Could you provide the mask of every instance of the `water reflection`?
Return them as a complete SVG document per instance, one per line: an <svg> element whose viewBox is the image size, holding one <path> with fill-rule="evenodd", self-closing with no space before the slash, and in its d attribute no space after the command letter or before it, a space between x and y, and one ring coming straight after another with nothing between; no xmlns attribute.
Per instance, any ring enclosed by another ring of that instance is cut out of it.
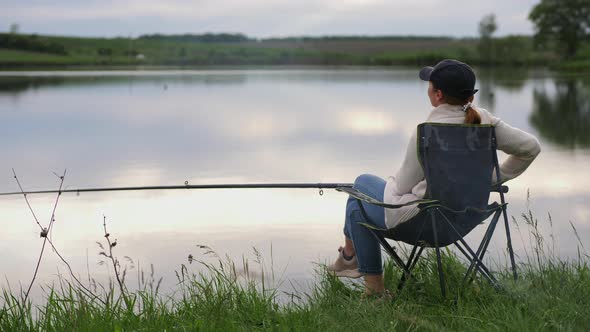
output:
<svg viewBox="0 0 590 332"><path fill-rule="evenodd" d="M16 77L0 77L0 95L16 95L21 92L29 90L33 90L38 88L42 86L54 86L63 84L66 80L61 77L46 77L38 78Z"/></svg>
<svg viewBox="0 0 590 332"><path fill-rule="evenodd" d="M222 75L172 75L168 72L164 75L156 73L152 75L146 75L141 73L138 75L131 72L99 72L95 73L89 72L84 72L80 73L72 72L54 73L50 72L45 75L27 75L27 71L19 75L0 72L0 95L8 95L17 96L22 93L32 90L36 90L42 88L63 87L74 88L82 86L101 86L124 85L131 87L135 84L140 83L148 83L160 87L164 90L168 89L168 84L201 84L210 85L243 84L246 80L246 75L241 73L234 73Z"/></svg>
<svg viewBox="0 0 590 332"><path fill-rule="evenodd" d="M309 79L305 80L305 72L290 71L281 76L271 71L266 76L256 73L230 73L197 73L187 78L161 75L136 77L134 94L127 92L125 79L112 81L111 76L80 80L78 76L73 77L73 82L41 90L35 95L28 94L12 105L4 104L0 111L3 115L3 131L10 139L0 142L0 147L9 153L5 160L21 161L35 155L35 163L47 169L71 169L71 185L109 185L139 184L135 181L162 181L166 183L201 182L205 179L234 177L251 181L294 180L309 181L328 180L326 175L320 175L318 164L330 159L334 165L373 159L379 155L379 145L386 145L392 134L402 141L427 112L409 112L402 100L393 111L382 98L392 88L380 82L382 76L389 76L394 82L406 79L405 74L375 72L376 81L368 80L366 74L346 72L309 72ZM218 76L249 83L238 86L200 83L221 81ZM328 172L334 181L352 178L356 175L343 176L337 172ZM168 90L159 89L154 83L166 76ZM31 180L39 187L50 185L42 176ZM415 89L410 85L396 87L397 93L403 94ZM31 162L18 165L25 173L36 168ZM393 155L401 155L402 146L394 145L388 151ZM354 160L349 158L346 150L356 150ZM275 172L259 171L271 164ZM366 118L362 123L355 121L355 114ZM94 167L86 166L91 159Z"/></svg>
<svg viewBox="0 0 590 332"><path fill-rule="evenodd" d="M297 70L289 69L279 70L176 70L148 71L81 71L17 72L0 72L0 95L5 94L16 95L20 93L41 88L65 86L72 88L83 86L147 84L159 86L166 89L169 84L197 85L201 84L210 85L230 85L243 84L249 81L267 81L316 82L328 82L332 83L345 82L363 82L367 83L399 81L415 81L415 73L409 71L391 72L366 68L368 69L355 69L343 71L315 69L311 70ZM362 78L363 74L369 74L371 79Z"/></svg>
<svg viewBox="0 0 590 332"><path fill-rule="evenodd" d="M533 95L534 101L534 105L530 120L532 124L539 132L543 137L550 141L570 148L590 146L590 85L589 80L572 79L554 81L555 89L553 95L543 87L535 89Z"/></svg>
<svg viewBox="0 0 590 332"><path fill-rule="evenodd" d="M527 81L531 76L544 75L542 71L519 67L509 68L501 68L485 67L477 70L479 92L476 96L479 105L491 111L495 110L497 94L500 91L505 91L513 93L521 93Z"/></svg>

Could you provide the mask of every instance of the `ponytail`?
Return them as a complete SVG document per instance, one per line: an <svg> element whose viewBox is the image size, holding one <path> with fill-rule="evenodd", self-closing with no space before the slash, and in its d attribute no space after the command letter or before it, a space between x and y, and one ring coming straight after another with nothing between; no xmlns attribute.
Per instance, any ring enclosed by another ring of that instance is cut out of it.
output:
<svg viewBox="0 0 590 332"><path fill-rule="evenodd" d="M470 106L466 109L465 114L466 112L465 117L464 123L469 124L481 124L481 118L478 112L471 106Z"/></svg>
<svg viewBox="0 0 590 332"><path fill-rule="evenodd" d="M462 109L465 113L464 124L481 124L481 117L479 113L475 109L470 102L473 100L471 97L463 98L459 98L454 96L444 95L444 91L443 93L444 97L444 101L450 105L461 105ZM432 82L433 89L440 90L435 84L436 83Z"/></svg>

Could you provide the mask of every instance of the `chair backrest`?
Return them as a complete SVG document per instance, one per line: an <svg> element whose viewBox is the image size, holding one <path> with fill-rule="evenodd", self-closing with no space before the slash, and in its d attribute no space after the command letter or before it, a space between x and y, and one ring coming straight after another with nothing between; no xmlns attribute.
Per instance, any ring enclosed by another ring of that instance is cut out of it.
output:
<svg viewBox="0 0 590 332"><path fill-rule="evenodd" d="M495 147L494 127L490 125L473 125L457 124L423 123L418 126L418 156L423 168L427 185L427 198L439 200L443 206L455 210L463 210L468 207L482 209L487 208L492 182L492 172L494 167Z"/></svg>
<svg viewBox="0 0 590 332"><path fill-rule="evenodd" d="M492 173L497 164L496 148L494 127L490 125L480 125L433 123L422 123L418 127L417 153L424 172L427 185L426 198L438 200L441 206L436 213L443 213L453 226L443 220L441 215L437 215L437 238L440 246L445 246L458 240L491 215L488 203L492 182ZM392 229L388 237L411 244L422 242L432 246L434 237L430 215L432 211L422 210L418 215Z"/></svg>

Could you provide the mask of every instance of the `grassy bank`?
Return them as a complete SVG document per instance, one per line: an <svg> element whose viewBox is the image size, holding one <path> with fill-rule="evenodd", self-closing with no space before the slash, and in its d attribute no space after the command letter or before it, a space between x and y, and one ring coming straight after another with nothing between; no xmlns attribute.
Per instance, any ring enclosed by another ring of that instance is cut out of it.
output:
<svg viewBox="0 0 590 332"><path fill-rule="evenodd" d="M512 282L509 273L502 273L500 277L507 289L499 292L480 279L464 289L458 287L463 269L456 257L446 254L445 259L452 295L446 300L440 299L436 267L431 261L417 267L417 281L413 282L391 302L362 296L359 286L346 284L324 273L311 295L295 294L293 299L302 298L289 303L280 303L277 299L280 295L276 290L263 287L261 281L241 279L232 264L210 265L208 273L200 275L187 275L185 268L179 275L179 290L175 298L161 297L154 286L119 297L113 289L101 296L103 303L84 294L82 290L71 285L48 289L47 301L39 306L23 303L17 295L4 292L6 302L0 312L0 330L7 331L99 331L228 330L367 330L448 330L481 331L498 330L521 331L544 330L587 330L590 325L590 271L586 263L547 262L541 267L520 267L520 281ZM389 263L386 269L387 287L395 290L394 281L400 274Z"/></svg>
<svg viewBox="0 0 590 332"><path fill-rule="evenodd" d="M223 35L213 35L209 39L199 35L177 36L146 36L135 38L85 38L50 36L0 34L0 62L0 68L9 69L40 66L157 66L165 65L182 66L251 65L352 65L375 66L431 64L444 58L459 58L476 65L512 66L561 64L559 56L550 51L534 49L532 36L512 36L493 39L493 45L486 46L492 51L480 52L478 38L420 37L333 37L269 39L229 38ZM585 68L587 62L576 59L576 68ZM587 60L582 52L581 60Z"/></svg>
<svg viewBox="0 0 590 332"><path fill-rule="evenodd" d="M460 286L465 266L451 251L445 251L443 257L449 292L447 299L441 299L435 259L432 253L418 263L414 278L402 292L395 291L400 272L390 261L385 264L386 287L396 294L393 301L362 296L362 283L337 280L318 267L318 279L311 291L286 293L269 284L272 275L256 250L254 264L244 260L238 264L228 260L192 261L203 266L200 273L190 272L183 264L177 273L177 289L174 294L165 296L159 293L159 280L138 274L139 290L131 291L127 289L123 272L107 287L102 287L91 280L84 288L62 278L60 286L46 288L46 302L34 305L19 294L4 289L0 311L0 331L153 331L174 330L184 331L203 330L392 330L478 331L587 330L590 326L590 269L581 242L577 259L565 261L555 256L553 245L545 242L538 229L538 221L530 213L522 217L531 232L524 235L532 240L530 256L520 258L518 280L514 282L506 267L495 267L495 273L504 288L498 291L484 280L477 278L469 286ZM117 263L112 251L106 250L104 256Z"/></svg>

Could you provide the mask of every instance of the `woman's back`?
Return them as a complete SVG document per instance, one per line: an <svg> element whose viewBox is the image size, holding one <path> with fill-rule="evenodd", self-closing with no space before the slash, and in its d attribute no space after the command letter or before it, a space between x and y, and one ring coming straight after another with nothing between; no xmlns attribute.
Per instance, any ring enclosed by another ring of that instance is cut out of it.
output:
<svg viewBox="0 0 590 332"><path fill-rule="evenodd" d="M507 124L484 109L475 108L481 119L481 124L490 124L495 127L498 146L499 150L506 152L509 156L500 166L501 183L521 175L540 152L540 146L538 141L534 136ZM423 198L426 192L426 182L424 178L424 174L416 153L417 135L415 130L408 144L404 160L395 175L389 177L385 188L384 201L390 204L401 204ZM465 122L465 113L460 105L441 104L432 110L425 122L448 123L460 124ZM419 211L416 204L398 209L387 209L385 218L387 226L392 228L416 215ZM497 183L495 173L494 173L492 181Z"/></svg>

